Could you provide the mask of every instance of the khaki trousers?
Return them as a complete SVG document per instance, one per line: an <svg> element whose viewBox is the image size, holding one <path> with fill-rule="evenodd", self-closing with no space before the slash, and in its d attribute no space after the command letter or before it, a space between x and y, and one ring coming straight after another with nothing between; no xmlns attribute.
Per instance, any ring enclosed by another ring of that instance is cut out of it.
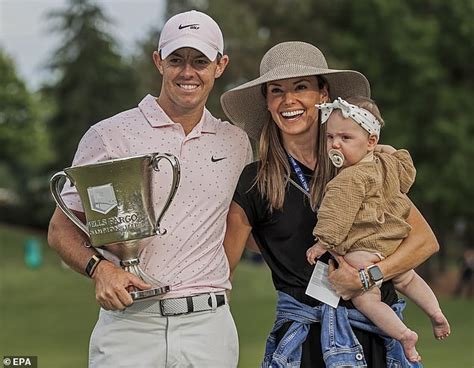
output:
<svg viewBox="0 0 474 368"><path fill-rule="evenodd" d="M238 363L238 340L237 331L231 313L227 304L210 311L197 312L173 316L163 316L155 310L151 312L149 306L154 301L144 301L135 303L124 311L108 311L101 309L99 317L91 336L89 352L89 368L163 368L186 367L209 368L236 368Z"/></svg>

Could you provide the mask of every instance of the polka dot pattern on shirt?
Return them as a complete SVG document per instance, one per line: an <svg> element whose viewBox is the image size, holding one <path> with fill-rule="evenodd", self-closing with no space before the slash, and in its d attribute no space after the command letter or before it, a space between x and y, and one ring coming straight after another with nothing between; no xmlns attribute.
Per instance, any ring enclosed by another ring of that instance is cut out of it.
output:
<svg viewBox="0 0 474 368"><path fill-rule="evenodd" d="M161 224L168 232L164 235L145 239L146 245L141 255L142 265L151 276L175 289L168 296L173 297L230 287L228 280L229 269L222 245L227 211L240 174L244 166L251 161L252 155L249 141L245 132L230 124L216 119L206 110L197 126L186 136L181 126L172 122L156 102L153 96L147 95L137 108L120 113L93 126L84 136L79 145L73 165L82 165L104 160L156 152L171 153L178 158L181 168L181 179L176 195L164 217ZM162 159L159 172L153 174L153 194L157 217L165 202L171 185L172 169L166 161ZM80 200L74 188L65 188L63 198L70 208L81 210Z"/></svg>

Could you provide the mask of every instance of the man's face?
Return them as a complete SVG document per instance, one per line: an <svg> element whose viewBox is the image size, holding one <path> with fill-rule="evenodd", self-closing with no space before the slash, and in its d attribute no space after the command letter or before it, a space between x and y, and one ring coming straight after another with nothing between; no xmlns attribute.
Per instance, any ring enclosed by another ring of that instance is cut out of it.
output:
<svg viewBox="0 0 474 368"><path fill-rule="evenodd" d="M167 111L178 113L183 113L203 108L212 89L216 78L221 76L228 62L228 58L225 54L219 62L210 60L200 52L191 48L181 48L169 55L166 59L162 60L158 52L155 52L153 56L156 65L163 77L162 88L159 101L161 106Z"/></svg>

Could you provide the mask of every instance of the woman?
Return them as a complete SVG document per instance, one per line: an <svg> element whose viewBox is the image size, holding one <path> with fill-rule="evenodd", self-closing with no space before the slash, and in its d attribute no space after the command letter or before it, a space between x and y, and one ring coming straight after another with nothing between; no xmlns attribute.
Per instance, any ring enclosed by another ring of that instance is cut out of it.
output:
<svg viewBox="0 0 474 368"><path fill-rule="evenodd" d="M277 309L290 298L301 307L316 307L321 303L306 295L305 291L313 269L306 261L306 250L315 243L312 234L316 219L314 210L321 199L325 185L333 176L331 164L317 161L326 149L325 126L319 125L318 112L316 105L341 97L356 95L370 97L369 83L363 75L355 71L329 69L323 54L314 46L301 42L285 42L275 46L266 53L261 62L260 77L225 93L221 98L223 109L232 122L246 130L250 137L259 140L259 161L248 165L241 175L228 216L226 237L224 243L232 273L236 268L246 244L255 240L264 259L271 269L273 281L279 297ZM438 244L429 227L414 206L408 220L413 230L394 254L378 263L378 269L386 280L417 266L438 249ZM296 342L291 353L285 350L286 355L290 354L293 366L318 367L330 366L326 352L325 363L321 346L321 332L327 333L318 322L310 324L309 332L302 345ZM337 258L338 268L330 260L329 279L336 292L346 300L361 293L361 284L358 271L351 267L341 258ZM350 358L370 367L386 367L386 350L382 339L376 335L353 327L355 335L363 350ZM267 352L281 341L286 332L296 326L289 321L271 335L267 344ZM397 296L390 281L381 286L382 300L390 305L397 303ZM269 366L273 358L267 355L263 366ZM343 302L339 305L353 308L350 302ZM346 331L348 336L352 338L350 331Z"/></svg>

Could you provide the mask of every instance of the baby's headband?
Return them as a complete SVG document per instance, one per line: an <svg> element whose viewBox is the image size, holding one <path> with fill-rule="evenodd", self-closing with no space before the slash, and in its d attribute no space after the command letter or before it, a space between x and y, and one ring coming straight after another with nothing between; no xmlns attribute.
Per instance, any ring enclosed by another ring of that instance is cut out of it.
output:
<svg viewBox="0 0 474 368"><path fill-rule="evenodd" d="M328 119L331 113L335 109L340 109L344 118L350 118L352 119L363 128L370 134L375 134L378 138L380 135L381 124L375 116L367 110L359 107L355 105L351 104L339 97L338 99L331 103L315 104L316 107L321 110L321 124L324 124Z"/></svg>

